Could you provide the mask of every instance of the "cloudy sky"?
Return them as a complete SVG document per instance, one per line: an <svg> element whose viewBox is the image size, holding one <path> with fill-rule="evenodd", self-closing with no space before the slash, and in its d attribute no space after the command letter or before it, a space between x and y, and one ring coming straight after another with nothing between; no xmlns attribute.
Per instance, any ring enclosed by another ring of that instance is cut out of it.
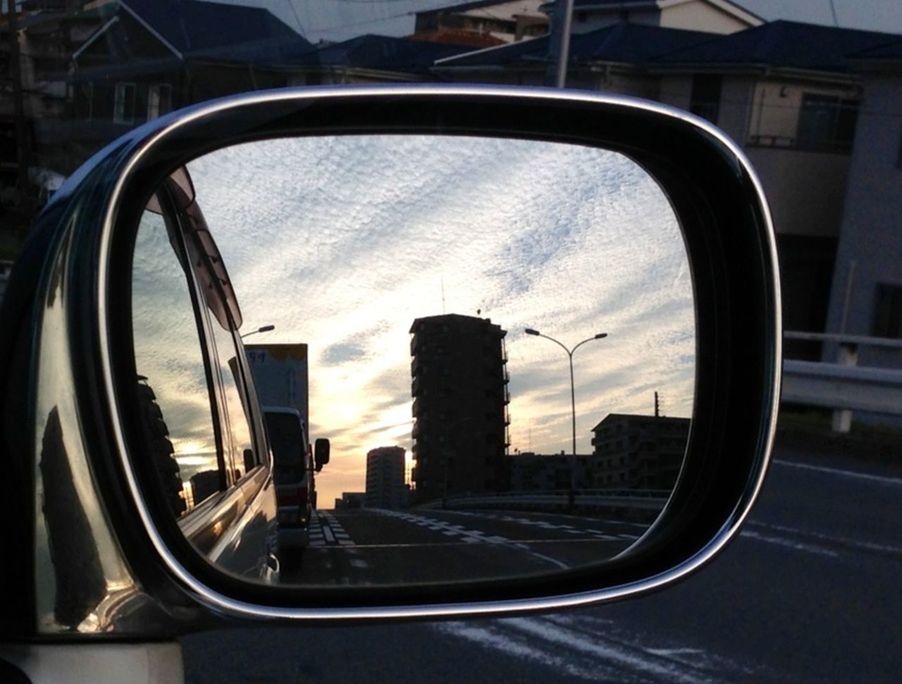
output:
<svg viewBox="0 0 902 684"><path fill-rule="evenodd" d="M548 453L570 448L569 374L566 354L551 342L522 333L531 326L569 346L603 331L610 337L583 345L575 355L578 452L590 453L591 428L609 412L653 413L653 392L660 391L666 415L691 416L694 379L694 318L691 282L679 228L665 196L651 178L627 158L606 151L568 145L495 139L369 136L271 141L226 148L189 164L199 201L228 266L243 309L244 332L272 322L276 331L256 336L254 342L309 343L311 437L330 437L334 449L331 462L318 479L319 500L328 507L342 491L362 491L366 450L379 446L411 446L410 325L416 317L451 313L487 317L507 331L511 396L511 449Z"/></svg>

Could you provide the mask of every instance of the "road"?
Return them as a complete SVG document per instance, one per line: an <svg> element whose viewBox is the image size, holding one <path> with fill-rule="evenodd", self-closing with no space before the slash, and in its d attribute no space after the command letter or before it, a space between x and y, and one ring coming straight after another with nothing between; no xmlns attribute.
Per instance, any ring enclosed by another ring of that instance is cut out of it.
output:
<svg viewBox="0 0 902 684"><path fill-rule="evenodd" d="M403 510L358 509L354 510L317 512L312 522L310 547L300 555L290 554L283 561L281 582L308 585L388 585L403 582L448 582L466 579L507 577L545 573L576 567L614 556L635 541L648 525L611 517L581 517L573 515L517 511Z"/></svg>
<svg viewBox="0 0 902 684"><path fill-rule="evenodd" d="M352 681L511 682L734 682L896 682L902 667L902 470L839 458L818 457L799 451L780 450L755 512L737 540L712 564L678 585L645 597L614 604L535 617L301 629L258 628L197 634L183 639L188 682L347 682Z"/></svg>

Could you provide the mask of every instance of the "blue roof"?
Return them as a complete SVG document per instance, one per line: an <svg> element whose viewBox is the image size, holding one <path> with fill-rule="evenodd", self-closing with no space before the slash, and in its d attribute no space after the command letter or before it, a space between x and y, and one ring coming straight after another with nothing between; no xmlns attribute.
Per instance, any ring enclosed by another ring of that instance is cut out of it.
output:
<svg viewBox="0 0 902 684"><path fill-rule="evenodd" d="M648 62L656 56L705 41L710 40L714 34L638 24L620 23L585 33L571 36L570 51L570 63L591 62L607 62L640 64ZM543 61L547 58L549 37L544 36L534 39L469 53L443 62L440 67L477 66L504 66L518 63Z"/></svg>
<svg viewBox="0 0 902 684"><path fill-rule="evenodd" d="M723 36L659 57L655 61L662 64L710 65L760 65L831 71L846 71L850 70L849 55L886 44L901 37L892 34L846 29L787 21L776 21L739 32Z"/></svg>
<svg viewBox="0 0 902 684"><path fill-rule="evenodd" d="M850 55L850 59L857 60L888 60L893 61L902 60L902 39L896 41L858 52Z"/></svg>
<svg viewBox="0 0 902 684"><path fill-rule="evenodd" d="M472 50L472 46L451 45L369 34L320 48L305 55L301 55L294 63L327 66L340 66L409 73L426 73L436 60Z"/></svg>
<svg viewBox="0 0 902 684"><path fill-rule="evenodd" d="M312 45L266 9L198 0L119 0L121 5L135 14L148 27L179 53L186 56L217 56L233 59L278 59L287 52L296 52L312 49Z"/></svg>

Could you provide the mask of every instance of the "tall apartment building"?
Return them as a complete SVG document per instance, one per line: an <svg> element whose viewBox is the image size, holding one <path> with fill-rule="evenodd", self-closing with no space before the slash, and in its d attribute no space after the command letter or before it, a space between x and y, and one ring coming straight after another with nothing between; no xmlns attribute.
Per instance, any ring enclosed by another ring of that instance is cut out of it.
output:
<svg viewBox="0 0 902 684"><path fill-rule="evenodd" d="M591 442L594 448L591 463L591 469L595 488L663 490L672 489L681 468L688 438L690 419L626 414L608 414L593 430L594 436Z"/></svg>
<svg viewBox="0 0 902 684"><path fill-rule="evenodd" d="M406 493L404 479L404 465L405 449L398 446L374 448L367 453L365 505L371 508L378 508L399 509L406 505Z"/></svg>
<svg viewBox="0 0 902 684"><path fill-rule="evenodd" d="M452 494L504 490L507 484L505 455L509 444L507 407L509 398L504 339L506 332L488 319L452 314L415 319L411 328L411 363L414 428L413 456L416 462L413 477L416 489L416 500L422 502Z"/></svg>

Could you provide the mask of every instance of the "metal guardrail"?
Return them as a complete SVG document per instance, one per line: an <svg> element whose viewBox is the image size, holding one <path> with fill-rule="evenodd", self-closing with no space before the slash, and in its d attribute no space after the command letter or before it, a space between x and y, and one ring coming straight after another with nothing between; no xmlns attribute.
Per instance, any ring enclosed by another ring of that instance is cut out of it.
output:
<svg viewBox="0 0 902 684"><path fill-rule="evenodd" d="M902 340L852 335L821 333L786 332L784 339L835 343L838 347L838 363L784 360L782 401L830 408L834 408L833 431L846 433L850 430L853 410L902 416L902 369L857 366L859 347L870 347L902 350Z"/></svg>
<svg viewBox="0 0 902 684"><path fill-rule="evenodd" d="M551 491L490 493L467 495L458 495L436 500L422 506L422 508L439 508L462 510L472 508L510 508L536 510L566 510L569 506L568 491ZM582 490L577 492L574 498L574 508L579 509L628 508L649 511L659 511L667 501L670 491L656 490Z"/></svg>

